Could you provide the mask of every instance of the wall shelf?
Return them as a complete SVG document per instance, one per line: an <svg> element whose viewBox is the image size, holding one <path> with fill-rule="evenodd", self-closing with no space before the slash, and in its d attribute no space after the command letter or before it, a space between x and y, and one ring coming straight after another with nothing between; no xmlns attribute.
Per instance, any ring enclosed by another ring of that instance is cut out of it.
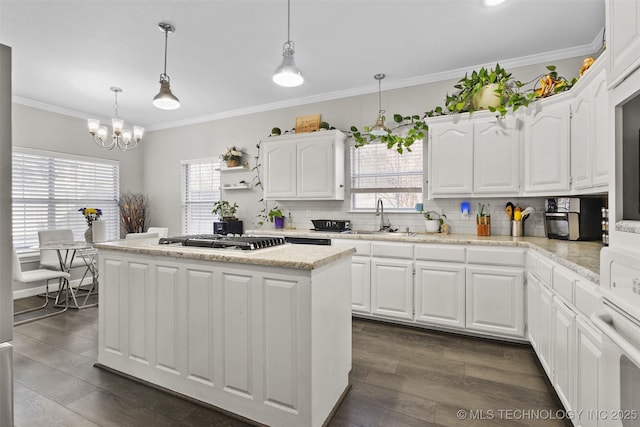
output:
<svg viewBox="0 0 640 427"><path fill-rule="evenodd" d="M248 184L237 184L239 185L222 186L221 189L224 190L236 190L245 189L249 189L252 187Z"/></svg>
<svg viewBox="0 0 640 427"><path fill-rule="evenodd" d="M231 167L221 166L217 169L221 172L225 172L244 171L249 171L248 166L247 166L241 165L243 166Z"/></svg>

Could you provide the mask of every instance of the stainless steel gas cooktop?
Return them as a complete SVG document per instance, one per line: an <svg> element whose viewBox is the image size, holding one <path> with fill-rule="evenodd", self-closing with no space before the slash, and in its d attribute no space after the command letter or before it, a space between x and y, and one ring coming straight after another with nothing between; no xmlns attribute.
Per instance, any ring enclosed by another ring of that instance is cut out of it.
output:
<svg viewBox="0 0 640 427"><path fill-rule="evenodd" d="M209 248L228 249L254 250L276 246L285 244L285 239L282 237L258 236L227 236L221 235L207 234L205 235L193 235L169 237L159 239L159 244L174 244L179 243L185 246L189 246Z"/></svg>

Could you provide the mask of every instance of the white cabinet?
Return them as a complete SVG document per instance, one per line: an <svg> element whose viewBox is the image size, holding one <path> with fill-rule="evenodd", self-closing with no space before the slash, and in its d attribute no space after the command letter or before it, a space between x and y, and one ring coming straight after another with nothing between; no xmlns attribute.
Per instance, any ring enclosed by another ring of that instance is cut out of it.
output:
<svg viewBox="0 0 640 427"><path fill-rule="evenodd" d="M576 338L575 389L575 406L574 410L586 413L590 411L594 411L600 408L598 397L599 384L600 362L602 353L601 348L601 339L600 334L587 324L589 323L580 317L576 317ZM584 427L597 427L598 423L597 417L580 417L577 425Z"/></svg>
<svg viewBox="0 0 640 427"><path fill-rule="evenodd" d="M473 123L468 122L464 123L446 123L430 125L429 133L430 141L429 173L430 177L429 187L431 196L442 196L460 194L471 194L473 190Z"/></svg>
<svg viewBox="0 0 640 427"><path fill-rule="evenodd" d="M473 192L477 194L518 194L520 187L520 138L519 121L512 117L501 119L493 119L474 123L474 173Z"/></svg>
<svg viewBox="0 0 640 427"><path fill-rule="evenodd" d="M458 121L451 119L430 124L429 189L429 196L438 197L448 197L463 194L495 195L518 194L520 186L520 136L519 121L512 117L498 119L493 116L485 116L478 120L474 117L473 122L469 116Z"/></svg>
<svg viewBox="0 0 640 427"><path fill-rule="evenodd" d="M367 314L371 312L371 263L369 257L353 255L352 258L352 281L351 285L352 301L352 311L356 313L365 313Z"/></svg>
<svg viewBox="0 0 640 427"><path fill-rule="evenodd" d="M637 0L608 0L606 3L606 41L608 56L608 67L607 74L610 88L617 85L629 74L640 65L640 57L638 53L640 50L640 2Z"/></svg>
<svg viewBox="0 0 640 427"><path fill-rule="evenodd" d="M606 84L606 76L601 62L592 66L582 78L580 87L576 87L571 91L576 91L576 95L571 104L571 158L572 186L576 193L584 193L592 190L603 191L607 188L596 188L608 185L609 162L608 135L608 94Z"/></svg>
<svg viewBox="0 0 640 427"><path fill-rule="evenodd" d="M540 288L539 280L531 273L527 273L526 278L526 305L527 309L526 318L527 319L526 324L527 337L535 351L538 351L538 343L539 329L537 315L537 308L539 296L539 286Z"/></svg>
<svg viewBox="0 0 640 427"><path fill-rule="evenodd" d="M372 314L387 317L406 320L413 320L413 261L398 259L371 258L371 294Z"/></svg>
<svg viewBox="0 0 640 427"><path fill-rule="evenodd" d="M490 266L492 267L467 266L466 273L466 329L506 336L524 337L524 298L523 273L521 269Z"/></svg>
<svg viewBox="0 0 640 427"><path fill-rule="evenodd" d="M444 263L417 261L415 266L416 270L415 287L415 322L465 328L465 269L463 265Z"/></svg>
<svg viewBox="0 0 640 427"><path fill-rule="evenodd" d="M264 173L263 182L265 199L278 200L343 200L345 175L344 166L345 144L346 136L339 131L336 130L297 135L288 135L277 137L273 137L263 141L263 165Z"/></svg>
<svg viewBox="0 0 640 427"><path fill-rule="evenodd" d="M524 154L524 193L532 195L536 194L545 195L557 194L570 191L570 165L569 161L570 145L569 134L570 136L569 102L566 94L559 94L548 100L536 102L532 108L534 111L527 115L525 121Z"/></svg>
<svg viewBox="0 0 640 427"><path fill-rule="evenodd" d="M574 331L575 315L570 308L554 296L553 301L553 369L552 382L555 389L566 410L573 410L574 364Z"/></svg>
<svg viewBox="0 0 640 427"><path fill-rule="evenodd" d="M552 332L553 300L553 294L541 281L538 288L538 299L536 308L537 350L537 354L541 364L549 377L552 378Z"/></svg>

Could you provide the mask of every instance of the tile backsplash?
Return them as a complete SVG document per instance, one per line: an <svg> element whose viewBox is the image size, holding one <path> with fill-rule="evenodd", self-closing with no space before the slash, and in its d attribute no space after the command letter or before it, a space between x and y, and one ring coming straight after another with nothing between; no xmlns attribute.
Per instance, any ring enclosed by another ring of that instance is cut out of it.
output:
<svg viewBox="0 0 640 427"><path fill-rule="evenodd" d="M545 237L543 215L545 207L545 198L495 198L475 199L444 199L424 201L424 211L432 210L439 213L444 212L446 216L445 220L449 227L449 232L453 234L476 234L476 216L478 212L478 205L481 203L488 207L491 215L491 235L510 235L511 224L505 213L505 204L511 201L514 205L518 205L523 209L530 206L536 210L524 223L524 236ZM350 220L354 229L377 230L380 224L380 217L375 216L374 212L345 212L343 207L349 201L341 202L295 201L277 203L285 216L292 215L294 229L307 229L312 228L311 219L323 219ZM425 232L424 217L417 212L401 212L385 211L384 215L398 231L405 232L407 227L413 232ZM467 219L463 218L460 206L464 200L470 203L471 211Z"/></svg>

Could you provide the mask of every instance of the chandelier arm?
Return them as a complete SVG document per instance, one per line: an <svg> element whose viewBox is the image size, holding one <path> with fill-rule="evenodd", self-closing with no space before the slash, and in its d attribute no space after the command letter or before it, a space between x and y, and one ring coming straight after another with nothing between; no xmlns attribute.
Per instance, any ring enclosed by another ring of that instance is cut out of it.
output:
<svg viewBox="0 0 640 427"><path fill-rule="evenodd" d="M134 139L131 143L127 144L122 143L119 139L117 145L118 149L122 152L124 152L135 149L138 145L138 141Z"/></svg>
<svg viewBox="0 0 640 427"><path fill-rule="evenodd" d="M100 147L105 149L109 150L113 149L115 145L113 142L110 144L105 144L105 140L100 139L97 135L93 135L94 142Z"/></svg>

